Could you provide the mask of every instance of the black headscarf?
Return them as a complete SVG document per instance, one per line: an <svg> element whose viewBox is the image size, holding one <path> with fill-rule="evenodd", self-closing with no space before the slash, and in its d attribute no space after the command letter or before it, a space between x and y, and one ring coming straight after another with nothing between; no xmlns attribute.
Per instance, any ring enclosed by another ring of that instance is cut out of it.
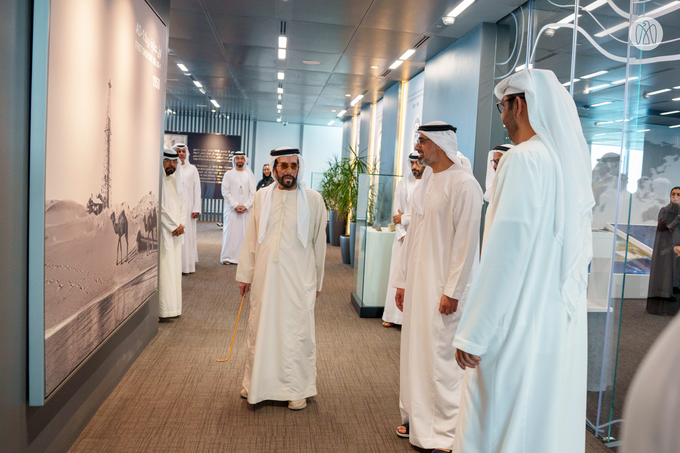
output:
<svg viewBox="0 0 680 453"><path fill-rule="evenodd" d="M262 179L258 182L256 189L256 191L268 186L275 181L271 174L271 170L270 169L270 174L269 176L265 176L264 167L268 165L269 164L264 164L266 165L263 165L262 175Z"/></svg>
<svg viewBox="0 0 680 453"><path fill-rule="evenodd" d="M675 215L680 215L680 204L672 203L674 202L669 202L669 203L664 209ZM675 187L671 190L670 195L675 190L680 190L680 187Z"/></svg>

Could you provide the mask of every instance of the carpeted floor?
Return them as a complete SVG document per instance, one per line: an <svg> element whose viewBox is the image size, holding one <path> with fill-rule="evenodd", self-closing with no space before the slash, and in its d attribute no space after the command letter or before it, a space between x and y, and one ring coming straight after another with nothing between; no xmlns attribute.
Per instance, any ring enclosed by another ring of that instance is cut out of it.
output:
<svg viewBox="0 0 680 453"><path fill-rule="evenodd" d="M239 395L244 368L245 325L248 313L246 299L230 362L216 364L215 359L226 357L240 302L234 277L236 266L219 265L221 230L212 223L200 223L198 240L200 260L195 274L183 277L183 315L179 319L159 324L159 333L137 360L73 445L71 452L301 452L414 452L408 441L393 434L400 421L398 407L399 329L383 329L380 319L360 319L349 303L354 271L342 263L339 248L328 247L324 290L316 303L317 378L318 396L309 400L307 409L298 412L288 411L286 403L266 403L250 406ZM588 434L587 453L611 452Z"/></svg>

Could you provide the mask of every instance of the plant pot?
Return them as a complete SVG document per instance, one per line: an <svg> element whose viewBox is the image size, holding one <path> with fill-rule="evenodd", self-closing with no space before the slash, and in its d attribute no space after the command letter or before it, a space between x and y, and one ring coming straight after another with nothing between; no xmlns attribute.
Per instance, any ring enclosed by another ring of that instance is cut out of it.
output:
<svg viewBox="0 0 680 453"><path fill-rule="evenodd" d="M329 213L329 228L330 246L340 246L340 236L344 233L346 225L346 218L342 217L339 211L330 210Z"/></svg>
<svg viewBox="0 0 680 453"><path fill-rule="evenodd" d="M342 260L344 264L350 264L350 237L345 235L343 235L339 237L340 243L342 257Z"/></svg>
<svg viewBox="0 0 680 453"><path fill-rule="evenodd" d="M329 225L329 222L327 222L326 229L326 235L327 243L330 243Z"/></svg>
<svg viewBox="0 0 680 453"><path fill-rule="evenodd" d="M350 257L350 264L352 268L354 268L355 262L355 252L356 226L356 222L352 221L354 222L350 222L350 233L349 237Z"/></svg>

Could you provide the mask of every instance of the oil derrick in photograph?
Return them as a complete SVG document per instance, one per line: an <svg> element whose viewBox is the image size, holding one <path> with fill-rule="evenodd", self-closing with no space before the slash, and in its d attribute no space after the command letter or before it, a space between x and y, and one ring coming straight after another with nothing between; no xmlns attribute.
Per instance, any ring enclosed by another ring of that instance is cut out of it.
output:
<svg viewBox="0 0 680 453"><path fill-rule="evenodd" d="M103 206L104 209L110 207L111 191L111 137L112 133L111 128L111 93L112 85L110 79L108 82L108 96L106 117L104 135L105 133L105 145L103 171L103 181L101 191Z"/></svg>

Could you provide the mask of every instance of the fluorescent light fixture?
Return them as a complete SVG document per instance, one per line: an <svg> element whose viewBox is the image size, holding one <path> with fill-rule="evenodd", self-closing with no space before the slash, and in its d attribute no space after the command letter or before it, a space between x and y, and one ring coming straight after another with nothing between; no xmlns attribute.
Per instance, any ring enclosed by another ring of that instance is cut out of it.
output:
<svg viewBox="0 0 680 453"><path fill-rule="evenodd" d="M342 117L346 112L346 110L345 109L341 110L338 114L337 117Z"/></svg>
<svg viewBox="0 0 680 453"><path fill-rule="evenodd" d="M400 58L400 60L407 60L417 51L414 49L408 49Z"/></svg>
<svg viewBox="0 0 680 453"><path fill-rule="evenodd" d="M193 80L193 84L194 83L196 87L202 88L202 84L198 81L197 80Z"/></svg>
<svg viewBox="0 0 680 453"><path fill-rule="evenodd" d="M177 66L184 72L188 72L188 71L187 67L183 64L181 63L177 63Z"/></svg>
<svg viewBox="0 0 680 453"><path fill-rule="evenodd" d="M605 30L596 34L595 33L595 37L603 37L628 27L628 22L626 22Z"/></svg>
<svg viewBox="0 0 680 453"><path fill-rule="evenodd" d="M594 91L600 90L605 88L610 87L610 84L600 84L602 85L597 85L589 88L584 91L585 93L586 94L587 94Z"/></svg>
<svg viewBox="0 0 680 453"><path fill-rule="evenodd" d="M371 65L371 69L378 69L378 66L373 65L372 67Z"/></svg>
<svg viewBox="0 0 680 453"><path fill-rule="evenodd" d="M282 100L282 94L278 94L278 100Z"/></svg>
<svg viewBox="0 0 680 453"><path fill-rule="evenodd" d="M592 3L585 7L584 8L585 11L592 11L601 6L607 3L607 0L596 0L596 1Z"/></svg>
<svg viewBox="0 0 680 453"><path fill-rule="evenodd" d="M286 59L286 49L281 48L279 49L278 50L278 59L282 60Z"/></svg>
<svg viewBox="0 0 680 453"><path fill-rule="evenodd" d="M335 122L335 120L331 120L328 124L328 126L330 126L334 124Z"/></svg>
<svg viewBox="0 0 680 453"><path fill-rule="evenodd" d="M674 89L680 89L680 86L676 86L674 87L672 88Z"/></svg>
<svg viewBox="0 0 680 453"><path fill-rule="evenodd" d="M564 18L557 22L557 24L564 24L571 23L574 19L574 14L572 14ZM560 28L559 26L555 26L553 27L549 27L550 29L555 30ZM580 17L581 17L580 13L579 16Z"/></svg>
<svg viewBox="0 0 680 453"><path fill-rule="evenodd" d="M680 101L680 97L676 98L673 98L672 101Z"/></svg>
<svg viewBox="0 0 680 453"><path fill-rule="evenodd" d="M672 126L669 126L669 128L676 128L680 127L680 124Z"/></svg>
<svg viewBox="0 0 680 453"><path fill-rule="evenodd" d="M282 71L278 71L277 76L278 80L284 80L285 76L285 73Z"/></svg>
<svg viewBox="0 0 680 453"><path fill-rule="evenodd" d="M347 94L344 96L348 97L351 97L351 94Z"/></svg>
<svg viewBox="0 0 680 453"><path fill-rule="evenodd" d="M526 66L527 65L523 64L519 66L518 65L515 69L515 72L518 72L524 70Z"/></svg>
<svg viewBox="0 0 680 453"><path fill-rule="evenodd" d="M638 79L640 77L634 76L636 77L630 77L627 79L623 79L612 82L611 85L617 85L625 83L627 81L633 81Z"/></svg>
<svg viewBox="0 0 680 453"><path fill-rule="evenodd" d="M671 89L669 88L665 89L664 89L648 93L648 96L651 96L667 92L671 91Z"/></svg>
<svg viewBox="0 0 680 453"><path fill-rule="evenodd" d="M611 104L613 102L609 101L607 102L603 102L596 104L591 105L590 107L597 107Z"/></svg>
<svg viewBox="0 0 680 453"><path fill-rule="evenodd" d="M591 74L585 75L580 78L584 79L588 79L601 75L608 73L608 71L604 70L602 70Z"/></svg>
<svg viewBox="0 0 680 453"><path fill-rule="evenodd" d="M278 104L277 106L277 110L279 110L279 112L282 108L282 104Z"/></svg>
<svg viewBox="0 0 680 453"><path fill-rule="evenodd" d="M278 117L276 121L279 122L283 121L282 120L281 117Z"/></svg>
<svg viewBox="0 0 680 453"><path fill-rule="evenodd" d="M403 62L402 60L396 60L393 64L389 66L389 69L395 69L400 66Z"/></svg>
<svg viewBox="0 0 680 453"><path fill-rule="evenodd" d="M285 36L279 36L278 41L278 47L282 49L285 49L287 46L287 37Z"/></svg>
<svg viewBox="0 0 680 453"><path fill-rule="evenodd" d="M616 123L625 122L623 121L628 122L632 119L620 119L615 121Z"/></svg>
<svg viewBox="0 0 680 453"><path fill-rule="evenodd" d="M284 90L283 87L278 87L277 89L277 93L279 94L283 94Z"/></svg>
<svg viewBox="0 0 680 453"><path fill-rule="evenodd" d="M669 115L673 114L680 113L680 110L674 110L676 111L671 111L660 113L660 115Z"/></svg>
<svg viewBox="0 0 680 453"><path fill-rule="evenodd" d="M471 5L473 4L475 0L464 0L454 8L447 16L456 18L457 17L466 9Z"/></svg>
<svg viewBox="0 0 680 453"><path fill-rule="evenodd" d="M363 95L359 95L353 99L350 104L351 106L355 106L364 96Z"/></svg>
<svg viewBox="0 0 680 453"><path fill-rule="evenodd" d="M636 131L639 133L643 132L647 132L651 130L649 129L645 129L641 130Z"/></svg>
<svg viewBox="0 0 680 453"><path fill-rule="evenodd" d="M214 99L211 99L211 103L217 108L221 107L220 106Z"/></svg>
<svg viewBox="0 0 680 453"><path fill-rule="evenodd" d="M216 110L212 109L214 110L211 110L212 113L216 113Z"/></svg>
<svg viewBox="0 0 680 453"><path fill-rule="evenodd" d="M608 135L607 133L601 133L599 134L595 134L594 137Z"/></svg>
<svg viewBox="0 0 680 453"><path fill-rule="evenodd" d="M599 122L595 123L595 126L597 126L609 124L613 124L613 121L608 121L604 122Z"/></svg>
<svg viewBox="0 0 680 453"><path fill-rule="evenodd" d="M569 81L562 84L562 85L566 87L569 86L570 86L571 82ZM582 79L576 78L574 79L574 83L575 83L581 80Z"/></svg>
<svg viewBox="0 0 680 453"><path fill-rule="evenodd" d="M206 90L204 88L200 88L200 90L199 90L202 94L206 94Z"/></svg>

